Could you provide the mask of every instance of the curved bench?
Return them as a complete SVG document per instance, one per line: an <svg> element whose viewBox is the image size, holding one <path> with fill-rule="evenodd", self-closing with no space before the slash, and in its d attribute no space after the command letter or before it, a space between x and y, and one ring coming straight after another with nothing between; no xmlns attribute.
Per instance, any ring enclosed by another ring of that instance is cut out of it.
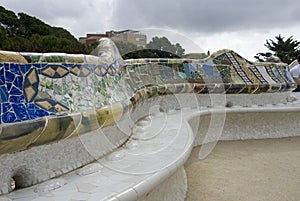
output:
<svg viewBox="0 0 300 201"><path fill-rule="evenodd" d="M286 103L290 101L290 92L295 86L284 64L266 63L251 63L232 51L225 50L214 54L205 60L199 61L195 60L147 59L125 61L125 67L112 41L104 40L99 46L98 57L83 55L32 54L26 53L17 54L11 53L19 63L1 63L0 70L6 76L1 78L1 108L0 143L1 149L0 162L6 166L0 166L0 190L2 194L12 191L11 178L17 187L27 187L64 174L88 164L105 156L125 144L130 144L135 132L142 132L133 129L140 119L145 118L157 104L163 113L182 113L184 118L172 123L182 122L183 134L174 136L174 144L170 143L161 155L167 158L176 147L180 147L180 141L186 141L186 145L179 150L175 158L170 158L160 169L150 168L145 177L137 179L119 190L112 192L108 189L109 195L100 198L134 195L137 191L139 200L155 186L170 176L187 159L194 140L193 133L186 121L195 122L191 124L194 132L198 123L195 119L201 115L196 112L194 118L188 118L183 108L192 107L192 111L200 111L206 123L209 117L207 108L223 107L224 112L229 111L235 111L234 106L244 106ZM54 184L42 184L42 187L34 187L28 188L28 192L35 188L33 196L38 196L42 192L64 185L68 188L74 188L74 185L65 185L67 181L63 180ZM163 135L169 131L165 129L156 136L151 137L142 148L155 144L155 140L167 140L168 135ZM100 166L92 165L82 172L99 172ZM217 110L212 109L215 118L224 118L224 114L218 115ZM183 79L177 76L179 71L186 74L187 79ZM113 163L102 159L101 163L112 167ZM74 173L70 173L71 182L77 179ZM25 57L29 63L37 59L37 63L23 64ZM131 155L126 162L134 160L137 155ZM121 162L116 164L115 168L122 168ZM7 196L19 196L17 191ZM131 172L128 179L134 178L135 174ZM203 129L200 122L200 134ZM150 155L148 161L155 157ZM115 170L111 175L119 173ZM22 188L19 192L26 192ZM55 190L50 193L61 192ZM117 153L117 157L123 153Z"/></svg>
<svg viewBox="0 0 300 201"><path fill-rule="evenodd" d="M105 157L101 158L95 162L59 178L48 181L44 183L10 193L7 198L25 200L42 199L59 199L66 200L77 199L102 200L184 200L187 184L186 178L183 166L189 155L193 146L202 145L199 155L200 159L205 157L213 148L218 140L232 140L287 137L292 136L299 136L298 131L289 128L295 128L296 122L289 119L299 116L300 106L299 101L285 104L241 107L203 107L195 109L185 107L167 112L159 112L160 104L151 109L150 115L143 118L136 122L133 128L134 132L130 139L121 147ZM250 125L241 127L240 123L250 121L258 129L254 129ZM289 118L278 120L278 116L288 116Z"/></svg>

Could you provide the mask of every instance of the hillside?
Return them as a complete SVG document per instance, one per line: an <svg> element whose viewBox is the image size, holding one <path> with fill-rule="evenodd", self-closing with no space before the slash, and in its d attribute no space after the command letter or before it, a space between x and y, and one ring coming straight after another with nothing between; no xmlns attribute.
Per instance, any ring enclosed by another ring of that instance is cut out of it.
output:
<svg viewBox="0 0 300 201"><path fill-rule="evenodd" d="M78 53L86 53L85 46L78 42L78 40L64 28L56 27L51 26L36 18L28 15L24 13L20 13L16 14L15 13L0 6L0 50L18 51L29 52L55 52Z"/></svg>

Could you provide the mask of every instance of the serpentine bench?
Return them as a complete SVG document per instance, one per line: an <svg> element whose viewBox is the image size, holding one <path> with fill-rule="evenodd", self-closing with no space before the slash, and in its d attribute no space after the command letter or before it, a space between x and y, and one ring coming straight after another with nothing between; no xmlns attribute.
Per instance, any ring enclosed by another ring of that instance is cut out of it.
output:
<svg viewBox="0 0 300 201"><path fill-rule="evenodd" d="M67 199L126 200L153 200L155 196L161 200L173 200L174 196L179 200L184 200L186 181L183 165L188 157L193 145L203 144L203 151L200 155L204 157L211 151L217 140L229 140L274 137L284 137L276 132L281 129L285 129L285 136L297 136L295 122L287 119L278 120L284 111L291 118L297 117L299 110L299 104L291 95L290 91L296 87L289 74L286 63L251 63L231 50L221 50L202 60L170 59L143 59L123 61L114 44L109 39L102 39L93 55L75 55L52 53L28 53L0 52L0 112L0 192L4 195L3 199L25 200L50 199L63 200ZM175 188L176 194L171 195L165 192L173 192ZM157 188L159 184L165 188Z"/></svg>

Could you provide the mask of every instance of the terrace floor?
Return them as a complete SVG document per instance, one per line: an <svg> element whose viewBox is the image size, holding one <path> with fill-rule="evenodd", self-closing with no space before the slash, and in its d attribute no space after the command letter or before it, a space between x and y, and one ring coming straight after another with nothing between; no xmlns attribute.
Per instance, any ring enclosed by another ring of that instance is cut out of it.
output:
<svg viewBox="0 0 300 201"><path fill-rule="evenodd" d="M271 139L255 140L233 141L220 141L210 155L205 160L198 160L198 154L201 146L194 148L190 157L185 166L188 179L188 192L186 197L186 201L216 201L259 200L267 201L282 200L297 201L300 197L300 137L295 137L291 138Z"/></svg>

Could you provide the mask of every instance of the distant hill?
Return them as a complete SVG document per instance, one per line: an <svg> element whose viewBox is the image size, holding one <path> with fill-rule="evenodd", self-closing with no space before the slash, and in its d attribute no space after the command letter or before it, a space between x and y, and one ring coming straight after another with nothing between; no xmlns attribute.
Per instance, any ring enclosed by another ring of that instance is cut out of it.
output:
<svg viewBox="0 0 300 201"><path fill-rule="evenodd" d="M1 6L0 7L0 50L16 51L31 52L55 52L78 53L86 53L86 47L82 44L71 34L64 28L56 27L51 26L36 18L37 17L30 16L24 13L20 13L16 14L12 11L8 10Z"/></svg>

